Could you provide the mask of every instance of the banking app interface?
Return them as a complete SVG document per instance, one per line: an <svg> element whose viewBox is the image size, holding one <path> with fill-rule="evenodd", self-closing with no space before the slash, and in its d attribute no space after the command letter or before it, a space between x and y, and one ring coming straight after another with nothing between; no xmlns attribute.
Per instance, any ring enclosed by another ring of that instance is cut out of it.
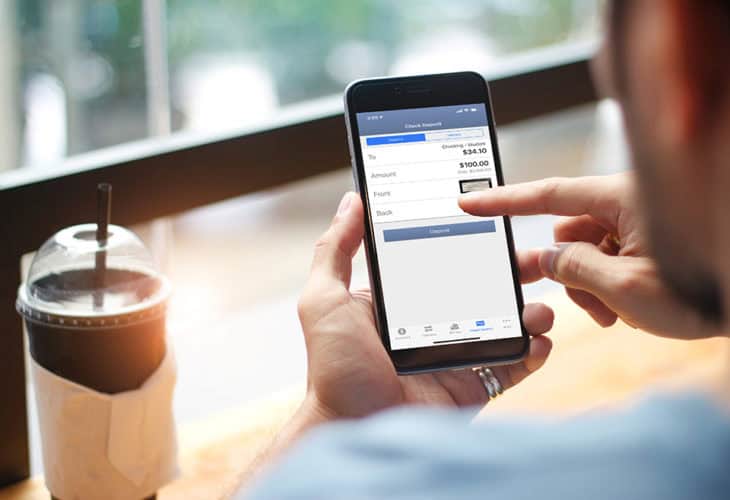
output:
<svg viewBox="0 0 730 500"><path fill-rule="evenodd" d="M522 335L504 225L502 218L480 218L468 215L458 207L457 199L461 193L488 189L497 184L494 158L484 103L359 113L357 117L369 201L391 345L393 350L517 337Z"/></svg>

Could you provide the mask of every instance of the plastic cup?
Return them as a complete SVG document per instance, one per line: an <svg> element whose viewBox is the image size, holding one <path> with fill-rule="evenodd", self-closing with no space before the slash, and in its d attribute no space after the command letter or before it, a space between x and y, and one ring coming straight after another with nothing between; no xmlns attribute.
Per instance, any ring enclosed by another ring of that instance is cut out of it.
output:
<svg viewBox="0 0 730 500"><path fill-rule="evenodd" d="M39 365L61 377L97 391L112 394L139 388L158 367L165 357L165 315L170 289L167 279L158 272L149 253L139 238L127 229L112 225L108 226L108 233L103 241L97 241L97 224L84 224L63 229L47 241L38 251L30 267L26 281L20 286L16 307L23 318L28 335L31 356ZM99 257L103 251L104 272L99 274Z"/></svg>

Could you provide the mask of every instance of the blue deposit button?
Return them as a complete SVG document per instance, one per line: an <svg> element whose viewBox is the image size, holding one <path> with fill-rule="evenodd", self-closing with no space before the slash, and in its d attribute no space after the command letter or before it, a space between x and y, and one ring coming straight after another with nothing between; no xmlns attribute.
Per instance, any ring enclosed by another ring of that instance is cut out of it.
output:
<svg viewBox="0 0 730 500"><path fill-rule="evenodd" d="M494 220L481 221L451 224L414 227L384 230L383 234L385 242L402 241L409 240L455 236L476 234L483 233L491 233L496 231Z"/></svg>

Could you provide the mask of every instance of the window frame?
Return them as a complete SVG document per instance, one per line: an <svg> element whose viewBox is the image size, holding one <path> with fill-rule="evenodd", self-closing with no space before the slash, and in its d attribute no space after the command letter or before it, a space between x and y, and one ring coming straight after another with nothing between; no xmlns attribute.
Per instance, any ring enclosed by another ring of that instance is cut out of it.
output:
<svg viewBox="0 0 730 500"><path fill-rule="evenodd" d="M95 213L95 186L100 182L112 182L115 193L113 223L131 225L277 186L344 167L350 163L341 100L325 101L297 117L289 117L254 131L205 137L172 136L168 139L144 141L70 159L51 169L21 169L0 175L0 241L0 300L0 487L25 479L30 473L24 344L22 322L14 307L20 279L19 267L22 256L37 249L47 238L61 228L87 220ZM590 76L589 61L596 47L592 44L553 47L511 58L509 65L484 75L490 83L497 123L501 126L594 102L598 98Z"/></svg>

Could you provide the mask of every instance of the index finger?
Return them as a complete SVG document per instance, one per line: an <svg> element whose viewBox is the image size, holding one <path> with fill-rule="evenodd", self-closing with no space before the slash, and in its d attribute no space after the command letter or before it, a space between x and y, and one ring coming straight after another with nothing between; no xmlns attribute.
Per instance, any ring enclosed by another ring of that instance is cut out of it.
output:
<svg viewBox="0 0 730 500"><path fill-rule="evenodd" d="M600 220L609 222L615 216L605 201L607 190L606 183L611 181L605 177L560 178L556 177L542 180L492 188L487 190L469 193L459 198L459 205L465 211L474 215L484 216L549 214L567 216L575 216L589 214Z"/></svg>

